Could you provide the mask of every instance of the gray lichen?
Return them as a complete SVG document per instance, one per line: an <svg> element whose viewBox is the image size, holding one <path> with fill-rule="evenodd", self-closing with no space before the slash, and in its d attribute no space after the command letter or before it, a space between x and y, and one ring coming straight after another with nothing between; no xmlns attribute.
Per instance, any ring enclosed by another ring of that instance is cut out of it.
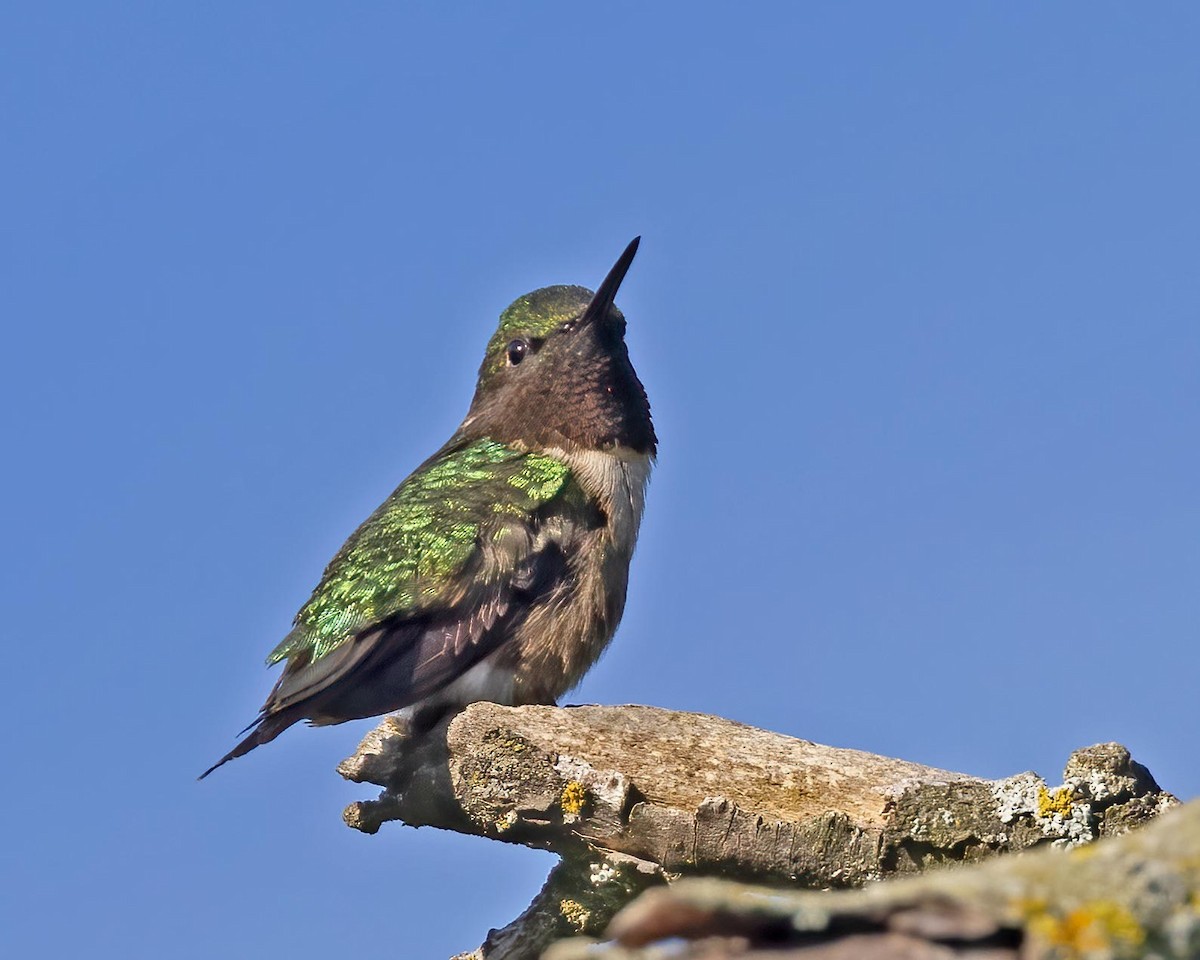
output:
<svg viewBox="0 0 1200 960"><path fill-rule="evenodd" d="M388 820L439 827L557 852L563 860L525 915L488 938L488 960L536 956L529 945L573 934L597 934L616 910L644 886L682 877L712 876L802 888L850 888L881 878L918 873L933 865L976 861L1042 844L1072 846L1129 830L1176 804L1122 746L1107 743L1075 752L1067 763L1062 784L1052 785L1032 772L991 781L846 749L821 746L711 717L643 707L514 708L479 702L416 739L402 725L386 720L339 769L350 779L384 787L378 799L351 804L344 815L348 824L369 833ZM1192 936L1182 919L1175 939Z"/></svg>

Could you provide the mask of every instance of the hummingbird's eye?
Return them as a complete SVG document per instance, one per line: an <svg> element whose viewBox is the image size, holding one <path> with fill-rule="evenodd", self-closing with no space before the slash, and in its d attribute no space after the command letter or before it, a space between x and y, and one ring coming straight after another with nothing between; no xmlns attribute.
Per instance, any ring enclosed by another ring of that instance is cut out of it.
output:
<svg viewBox="0 0 1200 960"><path fill-rule="evenodd" d="M507 351L507 358L510 366L515 366L522 362L526 355L529 349L529 343L523 339L515 339L508 344Z"/></svg>

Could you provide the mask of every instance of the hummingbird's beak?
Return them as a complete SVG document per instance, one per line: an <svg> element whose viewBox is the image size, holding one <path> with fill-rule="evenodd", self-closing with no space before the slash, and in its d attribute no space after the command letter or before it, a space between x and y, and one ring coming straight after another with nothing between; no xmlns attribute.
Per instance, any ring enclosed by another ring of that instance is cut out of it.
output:
<svg viewBox="0 0 1200 960"><path fill-rule="evenodd" d="M601 321L607 317L610 308L614 302L616 294L636 254L640 241L640 236L634 238L628 245L608 273L582 315L577 326L581 328Z"/></svg>

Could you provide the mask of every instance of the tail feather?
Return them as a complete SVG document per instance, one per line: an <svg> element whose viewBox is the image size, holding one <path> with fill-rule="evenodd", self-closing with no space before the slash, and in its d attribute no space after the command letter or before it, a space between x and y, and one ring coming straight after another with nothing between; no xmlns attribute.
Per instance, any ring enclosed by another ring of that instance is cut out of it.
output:
<svg viewBox="0 0 1200 960"><path fill-rule="evenodd" d="M244 755L258 746L270 742L286 729L303 718L295 711L284 711L280 713L263 717L247 728L252 731L223 757L199 776L197 780L202 780L226 762Z"/></svg>

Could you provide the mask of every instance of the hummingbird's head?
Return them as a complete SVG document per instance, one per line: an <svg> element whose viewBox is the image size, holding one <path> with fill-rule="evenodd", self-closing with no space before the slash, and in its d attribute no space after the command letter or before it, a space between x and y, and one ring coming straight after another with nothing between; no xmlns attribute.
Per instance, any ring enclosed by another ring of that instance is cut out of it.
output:
<svg viewBox="0 0 1200 960"><path fill-rule="evenodd" d="M654 455L656 443L647 397L630 361L624 338L626 321L612 301L636 251L640 237L631 242L595 293L579 286L550 286L520 297L501 314L499 325L487 347L471 409L459 433L527 444L532 448L558 447L594 450L622 447Z"/></svg>

